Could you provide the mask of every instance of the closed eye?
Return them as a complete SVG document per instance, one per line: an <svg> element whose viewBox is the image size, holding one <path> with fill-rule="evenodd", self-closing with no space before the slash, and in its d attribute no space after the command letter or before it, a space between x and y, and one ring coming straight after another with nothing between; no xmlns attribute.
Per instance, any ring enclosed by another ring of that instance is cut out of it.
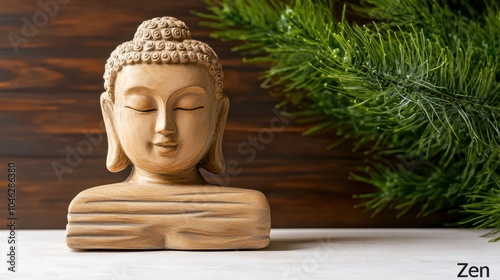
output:
<svg viewBox="0 0 500 280"><path fill-rule="evenodd" d="M192 108L178 107L174 108L174 110L190 111L192 111L204 108L204 106L199 106L197 107Z"/></svg>
<svg viewBox="0 0 500 280"><path fill-rule="evenodd" d="M137 109L129 106L126 106L124 107L138 112L152 112L158 110L156 109L144 109L146 110L141 109Z"/></svg>

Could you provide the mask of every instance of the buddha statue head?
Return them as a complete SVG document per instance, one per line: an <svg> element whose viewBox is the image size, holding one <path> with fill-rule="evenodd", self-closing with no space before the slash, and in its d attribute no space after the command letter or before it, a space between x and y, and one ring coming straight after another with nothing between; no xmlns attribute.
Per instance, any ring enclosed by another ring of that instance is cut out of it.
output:
<svg viewBox="0 0 500 280"><path fill-rule="evenodd" d="M101 107L105 123L108 141L107 169L113 172L120 171L133 164L133 170L129 180L169 183L204 183L198 169L202 168L214 174L220 174L225 168L221 147L224 128L229 105L228 98L223 94L222 69L216 54L207 44L191 39L191 33L183 22L171 17L162 17L144 21L138 28L133 39L118 46L112 53L106 64L104 78L105 91L101 96Z"/></svg>

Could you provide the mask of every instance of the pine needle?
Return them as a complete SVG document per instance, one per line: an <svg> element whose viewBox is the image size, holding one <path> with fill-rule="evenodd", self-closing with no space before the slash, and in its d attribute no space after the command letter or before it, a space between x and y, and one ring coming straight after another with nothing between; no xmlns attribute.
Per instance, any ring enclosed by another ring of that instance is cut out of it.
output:
<svg viewBox="0 0 500 280"><path fill-rule="evenodd" d="M343 18L338 22L334 16L335 9L341 8L326 0L296 0L285 3L277 0L204 0L209 10L205 13L196 13L206 20L204 24L216 30L211 36L223 40L237 40L242 43L235 48L252 62L264 62L271 67L263 73L263 87L280 89L279 94L283 101L296 105L297 111L288 113L315 123L305 134L334 130L346 139L356 139L356 148L366 143L375 143L367 156L375 162L364 173L351 175L355 179L377 186L378 192L357 196L370 199L362 205L376 213L386 208L395 208L402 215L419 206L421 216L444 210L462 213L460 225L491 229L492 242L500 240L500 134L500 9L497 0L487 0L473 4L466 0L364 0L364 5L343 7ZM371 24L361 26L347 22L344 16L348 8L374 20Z"/></svg>

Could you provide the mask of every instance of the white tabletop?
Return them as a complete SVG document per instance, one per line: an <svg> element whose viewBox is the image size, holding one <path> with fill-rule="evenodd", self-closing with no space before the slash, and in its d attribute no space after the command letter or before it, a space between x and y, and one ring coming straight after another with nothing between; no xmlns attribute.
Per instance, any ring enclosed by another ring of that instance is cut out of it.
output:
<svg viewBox="0 0 500 280"><path fill-rule="evenodd" d="M483 272L483 278L492 279L500 279L500 242L490 244L487 238L480 238L486 231L451 229L273 229L271 233L271 244L267 249L252 251L74 251L65 246L65 230L18 230L17 236L16 273L8 271L9 264L4 261L0 266L0 279L185 279L447 279L456 279L463 266L456 263L469 263L463 275L467 275L473 265ZM5 256L8 252L7 236L8 231L0 231L0 253ZM472 268L472 275L481 275Z"/></svg>

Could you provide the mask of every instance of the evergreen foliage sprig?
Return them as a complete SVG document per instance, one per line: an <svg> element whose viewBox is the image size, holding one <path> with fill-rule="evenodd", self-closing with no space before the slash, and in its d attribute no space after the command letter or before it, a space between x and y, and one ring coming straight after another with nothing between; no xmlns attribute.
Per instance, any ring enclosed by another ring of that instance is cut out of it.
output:
<svg viewBox="0 0 500 280"><path fill-rule="evenodd" d="M263 86L271 88L286 102L292 102L298 109L294 114L317 124L304 133L308 134L333 130L346 139L355 139L358 147L366 143L372 143L373 147L367 155L374 163L364 169L366 174L351 176L378 187L378 192L358 196L370 199L363 205L377 213L387 207L396 208L401 214L418 205L423 216L440 210L461 211L460 224L480 228L491 228L492 241L500 240L500 130L500 8L496 0L486 0L481 5L471 6L467 0L364 0L366 5L349 7L374 21L370 24L361 26L347 22L344 15L340 21L335 20L333 1L294 0L286 4L277 0L204 0L208 7L209 13L196 13L206 19L205 24L217 30L212 36L224 40L238 40L242 43L234 49L250 57L247 61L265 63L270 67L264 74Z"/></svg>

